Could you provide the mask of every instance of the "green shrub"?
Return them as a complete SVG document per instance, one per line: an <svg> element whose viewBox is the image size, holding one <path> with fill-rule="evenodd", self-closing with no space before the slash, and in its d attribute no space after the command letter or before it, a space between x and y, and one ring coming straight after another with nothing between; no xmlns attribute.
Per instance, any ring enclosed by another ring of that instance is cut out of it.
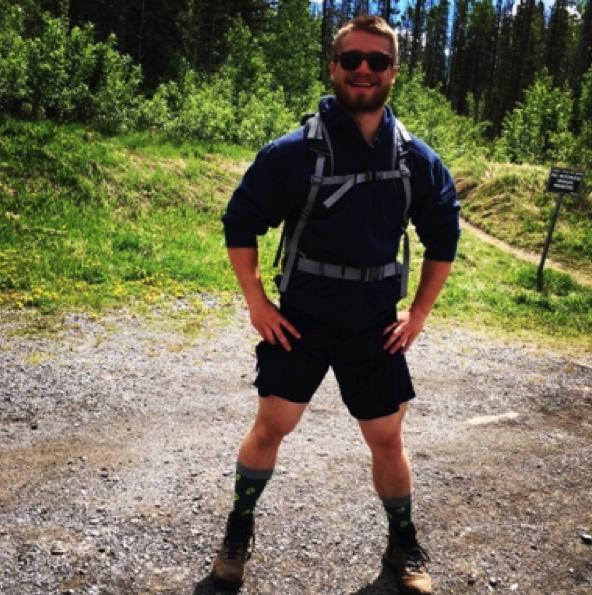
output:
<svg viewBox="0 0 592 595"><path fill-rule="evenodd" d="M116 42L115 36L110 36L107 42L98 46L97 53L98 78L99 82L93 97L93 121L103 130L110 132L116 132L128 130L134 127L137 119L137 108L140 102L139 89L142 79L141 67L133 66L130 56L122 56L115 50Z"/></svg>
<svg viewBox="0 0 592 595"><path fill-rule="evenodd" d="M70 30L66 18L45 17L41 33L38 37L28 38L23 37L22 17L16 8L0 24L0 109L22 115L40 118L47 115L62 121L94 121L102 130L113 131L125 130L133 126L137 117L136 110L140 101L139 90L142 79L141 68L132 65L131 58L118 54L114 36L103 43L95 43L92 25L81 28L75 27Z"/></svg>
<svg viewBox="0 0 592 595"><path fill-rule="evenodd" d="M29 66L27 56L27 44L21 37L23 14L19 9L12 9L9 13L5 14L3 20L0 16L0 109L10 109L20 105L28 94L28 72Z"/></svg>
<svg viewBox="0 0 592 595"><path fill-rule="evenodd" d="M166 130L175 137L180 139L191 138L208 141L219 142L231 141L235 124L235 111L231 102L230 90L223 78L215 76L211 81L195 79L185 85L185 94L180 103L180 108L176 116Z"/></svg>
<svg viewBox="0 0 592 595"><path fill-rule="evenodd" d="M295 125L295 120L285 106L283 92L279 90L275 91L269 90L267 94L263 95L242 98L241 104L237 114L237 121L236 136L240 143L252 147L259 147L273 139L280 136Z"/></svg>
<svg viewBox="0 0 592 595"><path fill-rule="evenodd" d="M456 115L442 93L438 90L425 87L422 83L423 74L420 70L410 79L404 68L397 78L389 99L389 103L396 114L410 131L434 149L448 165L467 157L474 159L486 152L482 135L488 123L484 122L476 126L469 118Z"/></svg>
<svg viewBox="0 0 592 595"><path fill-rule="evenodd" d="M534 83L526 92L524 103L518 103L514 110L503 119L502 134L495 146L495 154L498 159L518 163L567 163L574 151L574 137L570 130L573 106L570 92L567 88L559 89L553 86L552 78L545 68L537 77Z"/></svg>

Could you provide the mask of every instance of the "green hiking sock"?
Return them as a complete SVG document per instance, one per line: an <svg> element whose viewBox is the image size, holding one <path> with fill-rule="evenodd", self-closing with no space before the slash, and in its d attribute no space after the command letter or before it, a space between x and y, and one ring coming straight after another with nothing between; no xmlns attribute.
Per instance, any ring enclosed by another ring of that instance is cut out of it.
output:
<svg viewBox="0 0 592 595"><path fill-rule="evenodd" d="M404 531L410 526L411 522L412 499L411 494L403 497L386 499L382 499L383 504L390 526L396 531Z"/></svg>
<svg viewBox="0 0 592 595"><path fill-rule="evenodd" d="M234 502L233 511L245 516L253 513L258 500L272 475L274 469L250 469L237 462L235 481Z"/></svg>

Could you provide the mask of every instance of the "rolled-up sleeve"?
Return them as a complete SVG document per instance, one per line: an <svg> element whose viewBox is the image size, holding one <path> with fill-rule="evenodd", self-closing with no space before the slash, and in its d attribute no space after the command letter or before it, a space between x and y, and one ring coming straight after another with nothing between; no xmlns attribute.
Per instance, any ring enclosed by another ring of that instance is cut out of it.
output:
<svg viewBox="0 0 592 595"><path fill-rule="evenodd" d="M291 205L289 195L285 192L286 182L289 176L288 166L289 162L274 143L270 143L259 151L254 161L250 166L230 199L222 219L227 247L257 247L257 236L265 234L270 227L277 227L282 221Z"/></svg>
<svg viewBox="0 0 592 595"><path fill-rule="evenodd" d="M417 174L420 183L412 185L414 192L416 187L421 188L421 196L416 200L414 195L410 214L411 220L425 249L424 258L437 261L448 262L454 261L461 232L460 225L460 204L457 199L456 189L452 177L437 155L432 153L412 175ZM426 158L423 154L420 158Z"/></svg>

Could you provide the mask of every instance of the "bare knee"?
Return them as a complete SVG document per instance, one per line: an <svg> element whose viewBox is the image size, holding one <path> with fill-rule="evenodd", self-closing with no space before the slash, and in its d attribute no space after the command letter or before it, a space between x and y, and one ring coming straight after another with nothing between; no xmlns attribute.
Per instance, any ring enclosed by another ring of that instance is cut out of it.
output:
<svg viewBox="0 0 592 595"><path fill-rule="evenodd" d="M283 439L294 430L300 419L306 406L285 401L276 397L265 397L261 403L258 414L250 431L253 437L261 447L268 447L279 446Z"/></svg>
<svg viewBox="0 0 592 595"><path fill-rule="evenodd" d="M250 432L252 436L257 442L260 447L267 448L281 445L282 441L294 428L288 424L283 423L280 421L263 420L257 419L251 428Z"/></svg>
<svg viewBox="0 0 592 595"><path fill-rule="evenodd" d="M402 428L402 416L391 416L393 417L360 422L361 429L364 437L373 454L386 456L390 458L400 455L404 452L404 442Z"/></svg>
<svg viewBox="0 0 592 595"><path fill-rule="evenodd" d="M368 444L372 452L376 454L383 454L392 457L396 457L404 452L404 442L402 432L398 431L399 432L393 432L389 434L376 436L368 441Z"/></svg>

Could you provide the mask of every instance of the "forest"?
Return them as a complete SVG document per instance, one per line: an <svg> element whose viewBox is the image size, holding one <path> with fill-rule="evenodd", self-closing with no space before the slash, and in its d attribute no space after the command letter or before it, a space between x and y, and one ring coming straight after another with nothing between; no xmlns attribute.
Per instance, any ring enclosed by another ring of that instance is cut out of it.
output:
<svg viewBox="0 0 592 595"><path fill-rule="evenodd" d="M331 92L327 73L333 35L344 21L365 11L384 16L398 32L400 53L398 80L390 100L397 114L412 123L423 115L405 103L413 100L429 111L436 108L441 128L449 122L454 135L425 139L443 153L478 150L502 161L587 167L592 161L592 0L547 0L388 0L384 1L227 0L0 0L0 112L4 117L88 124L109 134L129 130L156 130L173 138L235 143L254 148L295 126L303 112L313 109L322 94Z"/></svg>

